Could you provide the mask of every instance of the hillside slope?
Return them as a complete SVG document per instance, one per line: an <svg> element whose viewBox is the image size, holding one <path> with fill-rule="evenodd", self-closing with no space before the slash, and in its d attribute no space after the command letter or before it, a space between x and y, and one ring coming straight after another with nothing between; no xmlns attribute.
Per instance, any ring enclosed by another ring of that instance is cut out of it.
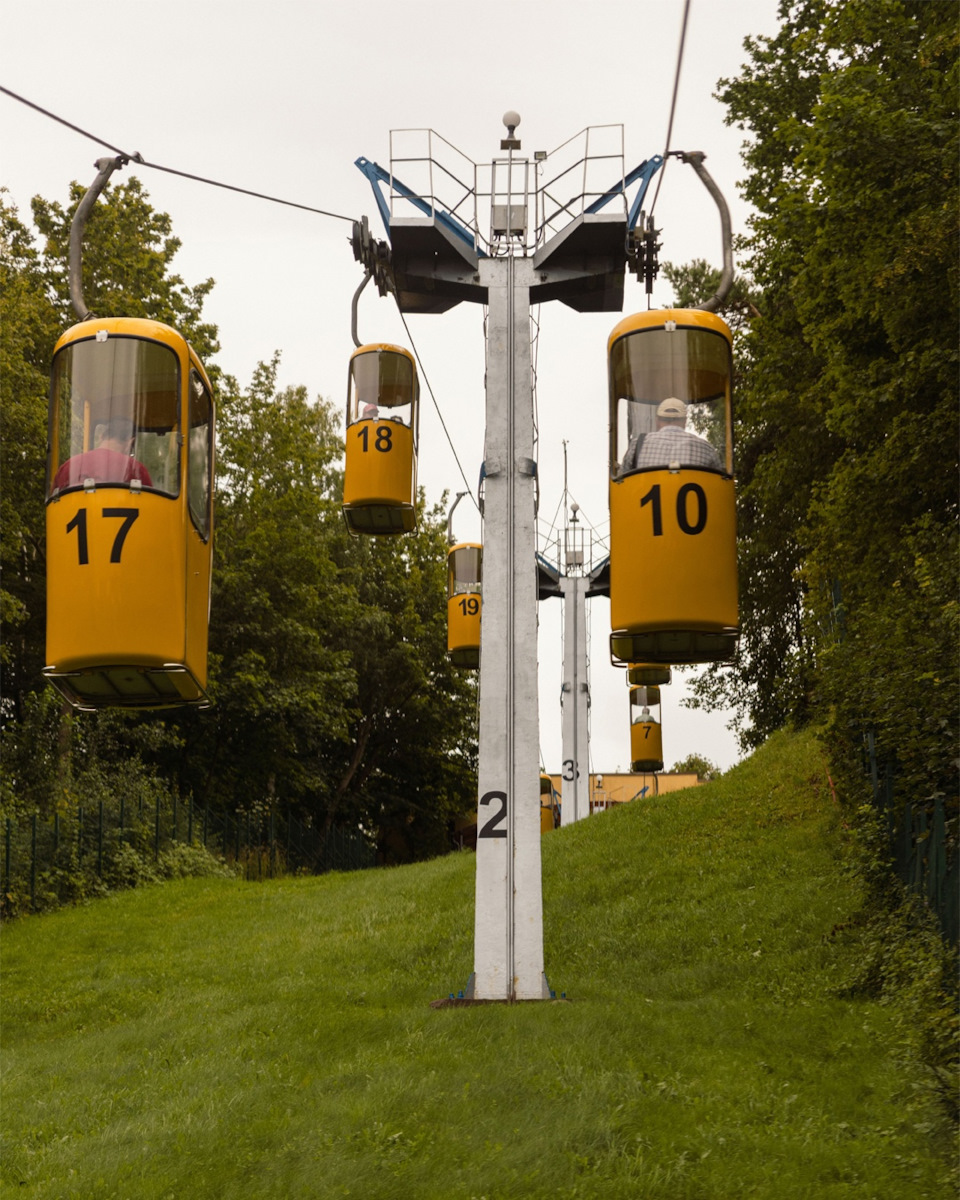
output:
<svg viewBox="0 0 960 1200"><path fill-rule="evenodd" d="M17 1196L196 1200L203 1197L532 1200L539 1197L740 1199L952 1196L948 1136L923 1081L899 1060L897 1022L887 1008L843 991L856 966L857 938L844 928L860 903L855 885L839 866L842 826L812 737L779 735L718 783L626 806L543 838L546 971L561 1002L431 1009L429 1002L464 986L472 964L473 857L466 853L403 869L262 883L191 879L9 925L3 938L3 1181Z"/></svg>

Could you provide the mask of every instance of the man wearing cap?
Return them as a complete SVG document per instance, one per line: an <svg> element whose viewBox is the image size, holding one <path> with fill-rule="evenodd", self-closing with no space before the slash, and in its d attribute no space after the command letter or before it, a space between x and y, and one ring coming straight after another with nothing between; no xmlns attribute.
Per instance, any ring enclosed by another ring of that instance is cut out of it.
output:
<svg viewBox="0 0 960 1200"><path fill-rule="evenodd" d="M661 402L656 413L657 427L655 431L647 434L634 457L634 462L624 461L623 470L678 466L722 470L722 464L715 448L705 438L685 430L687 407L680 399L670 397Z"/></svg>

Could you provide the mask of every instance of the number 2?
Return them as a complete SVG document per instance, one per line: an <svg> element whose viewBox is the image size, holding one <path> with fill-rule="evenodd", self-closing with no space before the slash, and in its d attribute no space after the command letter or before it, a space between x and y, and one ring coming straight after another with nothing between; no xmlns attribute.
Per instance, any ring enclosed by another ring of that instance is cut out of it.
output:
<svg viewBox="0 0 960 1200"><path fill-rule="evenodd" d="M483 838L507 838L507 828L497 828L501 821L505 821L507 812L507 793L503 791L490 791L481 796L479 802L480 806L490 805L495 799L500 801L499 808L490 817L480 830L478 837Z"/></svg>

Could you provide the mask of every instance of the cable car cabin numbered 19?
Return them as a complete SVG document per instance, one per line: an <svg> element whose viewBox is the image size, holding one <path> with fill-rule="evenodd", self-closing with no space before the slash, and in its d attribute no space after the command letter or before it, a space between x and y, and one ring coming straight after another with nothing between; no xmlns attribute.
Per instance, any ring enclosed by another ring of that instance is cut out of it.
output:
<svg viewBox="0 0 960 1200"><path fill-rule="evenodd" d="M69 329L57 342L53 364L50 406L46 505L47 603L46 675L73 705L89 709L111 706L153 708L184 704L207 705L207 652L213 530L214 406L210 382L197 356L175 329L148 319L91 319Z"/></svg>
<svg viewBox="0 0 960 1200"><path fill-rule="evenodd" d="M731 333L724 321L707 311L674 309L645 312L625 318L613 329L608 342L610 424L610 549L611 657L615 663L680 664L731 660L739 635L731 401Z"/></svg>
<svg viewBox="0 0 960 1200"><path fill-rule="evenodd" d="M360 345L351 355L349 371L343 512L349 530L355 534L396 535L415 529L416 475L419 409L419 390L414 357L404 348L383 344Z"/></svg>
<svg viewBox="0 0 960 1200"><path fill-rule="evenodd" d="M482 546L475 543L460 543L451 547L448 552L447 614L448 618L448 653L455 666L471 669L479 668L482 599L481 594Z"/></svg>

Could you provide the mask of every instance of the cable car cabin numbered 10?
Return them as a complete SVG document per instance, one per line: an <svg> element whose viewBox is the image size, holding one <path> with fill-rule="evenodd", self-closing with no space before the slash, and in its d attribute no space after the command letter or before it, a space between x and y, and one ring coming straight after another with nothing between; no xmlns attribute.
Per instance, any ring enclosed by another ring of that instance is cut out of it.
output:
<svg viewBox="0 0 960 1200"><path fill-rule="evenodd" d="M482 546L475 543L460 543L451 547L448 552L447 614L448 618L448 653L455 666L471 669L479 668L482 602L481 597Z"/></svg>
<svg viewBox="0 0 960 1200"><path fill-rule="evenodd" d="M358 347L351 356L349 369L343 513L349 530L354 534L393 535L412 531L415 527L416 476L419 408L419 390L414 357L403 348L385 344L371 344Z"/></svg>
<svg viewBox="0 0 960 1200"><path fill-rule="evenodd" d="M730 660L735 652L739 632L731 403L731 333L724 321L707 311L674 309L645 312L625 318L613 329L608 342L610 426L610 547L611 659L618 664L681 664Z"/></svg>
<svg viewBox="0 0 960 1200"><path fill-rule="evenodd" d="M74 706L90 709L111 706L153 708L184 704L207 706L207 653L213 531L214 407L209 379L195 353L174 329L148 319L90 319L67 330L55 347L49 415L46 509L47 575L46 676Z"/></svg>

